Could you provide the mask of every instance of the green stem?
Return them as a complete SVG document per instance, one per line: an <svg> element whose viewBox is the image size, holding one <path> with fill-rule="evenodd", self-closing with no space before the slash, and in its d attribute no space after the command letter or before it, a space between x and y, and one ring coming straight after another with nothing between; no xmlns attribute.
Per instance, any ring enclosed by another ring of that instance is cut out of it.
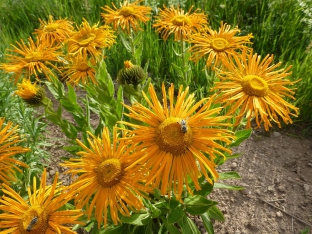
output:
<svg viewBox="0 0 312 234"><path fill-rule="evenodd" d="M181 37L180 42L181 50L182 66L181 65L183 76L183 84L185 88L189 83L188 78L188 77L187 73L185 68L186 68L185 54L185 50L184 45L183 37Z"/></svg>

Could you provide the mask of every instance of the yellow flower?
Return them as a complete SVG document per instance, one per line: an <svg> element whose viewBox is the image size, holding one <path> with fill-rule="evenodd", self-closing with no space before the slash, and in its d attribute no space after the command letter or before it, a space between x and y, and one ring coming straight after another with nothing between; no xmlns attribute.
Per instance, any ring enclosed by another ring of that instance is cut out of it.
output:
<svg viewBox="0 0 312 234"><path fill-rule="evenodd" d="M190 50L193 53L190 59L197 62L204 56L208 55L206 62L207 67L212 65L216 66L223 62L227 59L237 58L239 52L246 48L247 48L246 44L251 44L250 39L253 37L251 33L246 36L234 36L241 31L236 27L232 30L230 25L224 24L221 21L221 25L218 32L209 28L204 32L196 34L190 36L189 42L193 44Z"/></svg>
<svg viewBox="0 0 312 234"><path fill-rule="evenodd" d="M83 21L79 28L79 30L70 37L68 41L68 49L69 53L71 53L75 55L79 54L84 57L90 55L99 60L103 52L99 49L103 49L112 46L115 42L116 36L112 33L114 33L109 26L102 26L98 27L99 22L91 27L89 24L84 18Z"/></svg>
<svg viewBox="0 0 312 234"><path fill-rule="evenodd" d="M215 101L225 103L225 107L228 107L228 114L232 114L237 113L235 126L238 126L245 115L247 122L246 128L251 128L251 119L255 116L257 127L259 127L263 123L266 130L272 127L270 121L274 121L281 128L279 117L287 124L292 122L290 115L297 116L298 112L298 108L297 108L283 99L286 97L294 99L292 89L285 87L288 85L292 85L297 82L292 82L284 78L291 74L288 70L292 67L290 66L285 69L281 69L275 70L282 64L280 63L271 65L274 57L268 55L261 60L261 57L251 51L250 53L243 51L241 60L235 58L235 63L229 61L225 63L229 71L216 70L221 82L217 82L213 90L218 90L221 92L221 96ZM297 113L295 114L290 113L292 108Z"/></svg>
<svg viewBox="0 0 312 234"><path fill-rule="evenodd" d="M37 34L38 38L39 41L48 45L60 44L62 42L69 38L74 31L73 22L66 19L63 19L53 20L53 18L50 14L47 22L43 20L39 19L40 23L40 25L39 29L35 29L34 35L35 34Z"/></svg>
<svg viewBox="0 0 312 234"><path fill-rule="evenodd" d="M47 67L49 66L59 71L57 67L50 62L57 62L61 52L58 52L59 47L51 47L44 43L37 42L35 43L30 37L27 44L21 39L21 43L17 42L18 46L11 45L15 48L7 50L14 53L6 54L8 61L9 62L0 64L0 68L8 72L12 72L16 73L15 83L17 82L19 77L24 70L26 70L25 78L30 78L31 75L35 75L38 80L40 80L38 76L42 72L49 81L49 75L56 77L56 75Z"/></svg>
<svg viewBox="0 0 312 234"><path fill-rule="evenodd" d="M37 83L34 83L33 85L29 79L24 79L23 78L22 83L17 84L17 86L18 90L14 93L16 94L22 98L27 104L34 106L40 105L41 104L43 99L45 96L43 88L35 84Z"/></svg>
<svg viewBox="0 0 312 234"><path fill-rule="evenodd" d="M196 13L201 9L197 9L192 14L191 12L193 5L186 14L183 9L178 6L176 10L172 5L168 8L164 6L164 10L160 10L159 14L155 18L155 22L153 26L156 30L157 33L161 33L161 37L165 40L167 40L170 34L174 33L174 40L184 40L188 38L192 34L200 31L205 28L208 22L207 17L204 13Z"/></svg>
<svg viewBox="0 0 312 234"><path fill-rule="evenodd" d="M64 66L63 72L62 75L67 82L73 85L76 85L81 82L84 85L91 81L95 84L97 84L98 83L95 76L95 71L94 66L96 66L96 62L94 58L92 57L89 62L86 56L86 54L83 56L79 55L73 57L70 59L68 64Z"/></svg>
<svg viewBox="0 0 312 234"><path fill-rule="evenodd" d="M15 145L22 141L17 133L18 129L17 125L13 127L13 123L9 121L4 127L5 118L0 118L0 181L10 185L10 181L16 181L14 168L15 169L20 172L23 172L16 166L19 165L24 167L28 167L26 164L13 158L13 156L18 154L23 153L30 151L30 148L24 148L21 146Z"/></svg>
<svg viewBox="0 0 312 234"><path fill-rule="evenodd" d="M147 153L134 163L136 165L144 165L144 169L148 175L146 179L147 184L151 183L153 187L160 187L161 193L170 195L171 191L179 199L185 185L189 193L192 193L189 184L191 179L194 183L196 190L201 190L198 179L202 174L211 183L218 178L218 174L215 168L216 166L214 162L216 155L224 157L223 151L230 152L230 150L222 146L220 142L230 143L233 138L233 133L223 127L231 125L221 122L230 116L222 116L218 115L222 108L210 109L214 97L203 99L196 103L194 99L194 94L189 94L188 86L183 92L181 85L176 100L174 100L174 85L171 84L169 91L169 104L167 101L167 96L164 84L162 86L163 106L158 99L154 87L150 85L149 90L150 100L143 91L143 95L150 108L145 107L141 104L137 103L131 107L126 105L130 112L129 117L144 123L142 125L129 123L123 121L119 122L134 128L134 130L130 130L129 139L133 144L137 142L136 151L142 150Z"/></svg>
<svg viewBox="0 0 312 234"><path fill-rule="evenodd" d="M96 137L88 132L92 139L88 138L90 149L77 139L78 144L85 150L77 153L82 158L71 158L71 160L60 165L69 168L68 172L75 176L79 177L71 184L69 188L78 193L75 199L76 206L80 208L86 205L87 214L90 219L93 209L95 209L95 216L99 226L103 221L106 227L108 220L108 212L114 224L120 223L118 213L124 216L130 216L130 210L139 210L143 208L143 204L139 195L142 195L140 191L147 191L146 187L142 185L142 180L137 171L133 170L131 163L127 156L133 151L123 141L117 142L117 137L116 128L114 130L112 146L111 143L108 128L104 128L102 132L102 138ZM133 157L139 157L142 155L134 153Z"/></svg>
<svg viewBox="0 0 312 234"><path fill-rule="evenodd" d="M100 13L103 18L106 24L112 24L115 31L119 26L124 32L130 34L130 30L131 28L136 31L141 30L140 23L141 22L145 23L151 19L146 15L149 15L151 11L151 8L147 6L143 6L137 5L143 0L136 0L132 3L130 3L126 0L123 4L121 2L119 10L112 2L114 9L113 9L108 6L102 7L103 10L107 12L108 13Z"/></svg>
<svg viewBox="0 0 312 234"><path fill-rule="evenodd" d="M0 209L2 212L0 215L0 229L5 229L0 232L2 233L29 234L59 233L74 234L77 232L72 231L69 225L78 224L85 224L77 220L82 214L81 210L57 210L66 204L71 198L70 194L62 193L62 189L58 185L57 181L58 173L57 173L53 183L51 186L46 186L46 170L44 170L38 191L36 185L36 179L34 176L33 185L33 193L31 193L31 189L28 187L28 199L26 200L23 198L11 188L7 185L3 184L2 192L6 195L0 199Z"/></svg>

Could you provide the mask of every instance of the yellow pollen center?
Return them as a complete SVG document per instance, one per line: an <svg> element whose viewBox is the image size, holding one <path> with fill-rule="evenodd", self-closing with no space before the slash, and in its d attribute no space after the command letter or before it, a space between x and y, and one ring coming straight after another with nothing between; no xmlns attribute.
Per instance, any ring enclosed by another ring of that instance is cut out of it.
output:
<svg viewBox="0 0 312 234"><path fill-rule="evenodd" d="M262 97L267 95L269 91L268 85L266 81L262 78L258 76L254 75L246 75L248 76L244 76L241 82L241 84L245 93L250 96L255 96Z"/></svg>
<svg viewBox="0 0 312 234"><path fill-rule="evenodd" d="M81 46L86 46L96 39L96 35L92 33L88 33L90 34L87 34L85 38L84 38L80 41L77 43Z"/></svg>
<svg viewBox="0 0 312 234"><path fill-rule="evenodd" d="M49 24L45 26L44 27L44 31L48 32L52 32L59 28L59 24L57 23L53 23Z"/></svg>
<svg viewBox="0 0 312 234"><path fill-rule="evenodd" d="M178 15L180 16L176 16L171 20L172 24L179 26L187 25L191 22L190 21L188 17L183 15Z"/></svg>
<svg viewBox="0 0 312 234"><path fill-rule="evenodd" d="M227 48L228 44L229 44L227 40L223 38L216 38L212 40L211 43L212 48L217 51L223 51Z"/></svg>
<svg viewBox="0 0 312 234"><path fill-rule="evenodd" d="M20 218L19 229L19 233L24 234L34 234L45 233L48 228L48 215L45 210L42 207L38 206L31 206L23 215L21 219Z"/></svg>
<svg viewBox="0 0 312 234"><path fill-rule="evenodd" d="M109 187L119 183L120 179L122 178L123 170L121 162L116 158L110 158L105 160L94 170L97 174L97 179L99 183L100 184L104 187Z"/></svg>
<svg viewBox="0 0 312 234"><path fill-rule="evenodd" d="M84 72L89 70L90 68L88 64L84 62L80 63L78 68L76 69L79 71Z"/></svg>
<svg viewBox="0 0 312 234"><path fill-rule="evenodd" d="M187 131L183 132L181 128L182 127L181 120L182 122L182 118L172 117L163 121L158 127L156 131L156 142L160 149L164 151L172 153L175 157L176 156L180 155L186 152L188 146L191 145L192 141L192 130L186 121L186 127Z"/></svg>
<svg viewBox="0 0 312 234"><path fill-rule="evenodd" d="M42 56L43 55L39 52L32 52L28 54L25 56L25 58L27 61L28 62L36 62L40 60L41 60Z"/></svg>
<svg viewBox="0 0 312 234"><path fill-rule="evenodd" d="M134 10L135 11L133 7L125 6L127 7L124 7L120 10L118 14L123 16L126 17L127 17L133 14Z"/></svg>

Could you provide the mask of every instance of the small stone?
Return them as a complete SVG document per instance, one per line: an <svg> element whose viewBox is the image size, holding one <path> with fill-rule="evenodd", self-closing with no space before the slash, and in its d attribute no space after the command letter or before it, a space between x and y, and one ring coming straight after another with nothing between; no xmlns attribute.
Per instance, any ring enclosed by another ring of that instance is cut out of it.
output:
<svg viewBox="0 0 312 234"><path fill-rule="evenodd" d="M267 190L271 192L275 191L274 190L274 187L271 185L267 187Z"/></svg>
<svg viewBox="0 0 312 234"><path fill-rule="evenodd" d="M233 162L231 165L231 169L236 169L238 165L236 162Z"/></svg>
<svg viewBox="0 0 312 234"><path fill-rule="evenodd" d="M303 186L304 190L304 194L307 195L309 194L310 186L311 185L305 184Z"/></svg>
<svg viewBox="0 0 312 234"><path fill-rule="evenodd" d="M306 164L310 167L312 167L312 163L310 163Z"/></svg>
<svg viewBox="0 0 312 234"><path fill-rule="evenodd" d="M251 169L248 170L250 174L251 173L254 171Z"/></svg>
<svg viewBox="0 0 312 234"><path fill-rule="evenodd" d="M285 185L281 185L277 187L277 190L280 192L285 192L286 190L286 189Z"/></svg>
<svg viewBox="0 0 312 234"><path fill-rule="evenodd" d="M55 172L52 168L49 172L50 177L51 176L55 175Z"/></svg>
<svg viewBox="0 0 312 234"><path fill-rule="evenodd" d="M276 213L276 217L281 218L283 217L283 213L281 211L277 211Z"/></svg>
<svg viewBox="0 0 312 234"><path fill-rule="evenodd" d="M273 132L273 136L276 137L280 137L282 135L278 132Z"/></svg>

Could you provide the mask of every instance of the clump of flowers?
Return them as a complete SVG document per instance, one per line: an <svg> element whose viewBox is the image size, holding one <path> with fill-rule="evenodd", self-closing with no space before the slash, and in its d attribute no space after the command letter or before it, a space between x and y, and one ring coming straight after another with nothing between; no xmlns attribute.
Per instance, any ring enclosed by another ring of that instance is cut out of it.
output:
<svg viewBox="0 0 312 234"><path fill-rule="evenodd" d="M127 0L123 2L125 3L120 3L120 8L118 8L112 3L114 10L107 5L101 8L106 12L101 14L106 24L112 24L115 31L119 28L129 35L132 28L134 31L141 30L140 24L142 21L145 25L150 19L149 15L151 12L151 8L147 6L142 6L138 4L143 0L137 0L131 3Z"/></svg>
<svg viewBox="0 0 312 234"><path fill-rule="evenodd" d="M204 13L196 13L200 10L198 9L191 13L193 6L189 9L189 11L185 13L183 9L178 6L176 10L174 6L170 6L168 9L165 5L163 10L161 8L159 14L155 16L155 22L153 26L156 30L157 34L158 32L164 40L168 39L169 35L174 34L174 40L184 40L189 38L192 34L200 31L207 27L208 22L207 17Z"/></svg>

